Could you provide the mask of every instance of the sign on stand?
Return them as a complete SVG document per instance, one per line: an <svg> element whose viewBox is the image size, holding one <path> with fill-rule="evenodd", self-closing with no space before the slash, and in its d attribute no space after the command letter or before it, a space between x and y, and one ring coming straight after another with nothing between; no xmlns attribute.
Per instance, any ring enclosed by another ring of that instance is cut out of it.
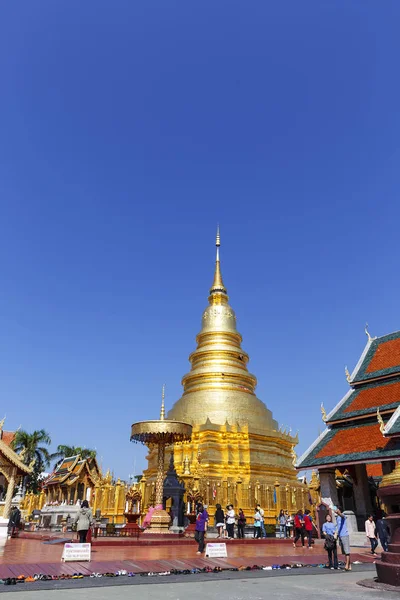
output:
<svg viewBox="0 0 400 600"><path fill-rule="evenodd" d="M61 560L64 561L91 561L91 543L65 543Z"/></svg>
<svg viewBox="0 0 400 600"><path fill-rule="evenodd" d="M226 543L207 543L206 545L205 556L211 558L226 558L227 556L227 552Z"/></svg>

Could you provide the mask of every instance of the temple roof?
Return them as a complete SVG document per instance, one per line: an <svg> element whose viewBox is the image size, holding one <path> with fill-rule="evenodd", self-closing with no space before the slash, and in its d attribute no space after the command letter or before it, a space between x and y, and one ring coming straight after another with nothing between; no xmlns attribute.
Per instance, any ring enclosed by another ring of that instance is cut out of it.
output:
<svg viewBox="0 0 400 600"><path fill-rule="evenodd" d="M85 469L93 482L100 476L100 471L95 458L82 459L80 455L65 458L61 463L47 479L44 483L44 487L63 484L66 485L71 485L78 480L83 470Z"/></svg>
<svg viewBox="0 0 400 600"><path fill-rule="evenodd" d="M344 464L350 464L358 462L375 462L394 458L400 456L400 439L385 438L381 432L379 423L369 421L359 424L352 422L343 426L326 429L300 458L295 466L299 469Z"/></svg>
<svg viewBox="0 0 400 600"><path fill-rule="evenodd" d="M0 457L3 456L6 460L6 462L10 463L16 467L19 473L27 474L31 474L32 468L24 463L20 456L16 453L6 441L5 442L2 436L0 440ZM9 432L3 432L6 433L11 433ZM7 441L7 436L5 438Z"/></svg>
<svg viewBox="0 0 400 600"><path fill-rule="evenodd" d="M378 407L382 413L384 410L396 410L400 403L400 376L393 379L367 383L361 387L357 387L348 391L347 393L332 411L327 415L327 423L332 423L340 420L376 414Z"/></svg>
<svg viewBox="0 0 400 600"><path fill-rule="evenodd" d="M400 374L400 331L399 331L377 338L369 338L366 346L351 376L350 383L355 384L377 378L378 377Z"/></svg>
<svg viewBox="0 0 400 600"><path fill-rule="evenodd" d="M16 434L15 433L15 432L10 431L6 431L2 430L0 433L0 438L3 442L9 446L11 446L11 445L14 440Z"/></svg>

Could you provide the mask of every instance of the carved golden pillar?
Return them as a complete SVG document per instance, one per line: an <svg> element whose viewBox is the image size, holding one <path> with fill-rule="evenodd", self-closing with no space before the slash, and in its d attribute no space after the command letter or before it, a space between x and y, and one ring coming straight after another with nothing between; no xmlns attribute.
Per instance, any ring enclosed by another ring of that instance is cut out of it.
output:
<svg viewBox="0 0 400 600"><path fill-rule="evenodd" d="M99 503L101 494L100 489L100 485L99 483L95 483L94 490L93 510L94 515L96 511L99 507ZM93 499L93 494L92 497Z"/></svg>
<svg viewBox="0 0 400 600"><path fill-rule="evenodd" d="M119 501L120 497L121 483L120 479L118 479L115 486L114 500L114 504L113 511L115 518L115 519L117 523L119 508Z"/></svg>
<svg viewBox="0 0 400 600"><path fill-rule="evenodd" d="M8 519L10 516L12 500L14 494L14 490L16 482L16 475L17 471L15 466L10 471L10 475L8 480L8 484L5 502L4 511L4 518Z"/></svg>
<svg viewBox="0 0 400 600"><path fill-rule="evenodd" d="M242 503L243 505L242 486L242 480L239 478L236 483L237 487L237 499L238 507L236 508L243 508Z"/></svg>

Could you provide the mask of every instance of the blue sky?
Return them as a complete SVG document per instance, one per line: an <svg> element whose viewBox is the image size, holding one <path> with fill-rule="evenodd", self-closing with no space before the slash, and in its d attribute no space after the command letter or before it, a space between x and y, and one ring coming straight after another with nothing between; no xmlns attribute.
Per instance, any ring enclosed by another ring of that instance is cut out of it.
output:
<svg viewBox="0 0 400 600"><path fill-rule="evenodd" d="M223 275L250 358L250 369L258 378L258 392L279 422L299 430L301 453L322 430L320 403L331 409L347 390L343 366L354 367L367 340L363 329L367 320L374 336L400 329L399 236L400 85L398 75L400 2L356 0L166 2L25 0L0 7L0 266L0 413L7 413L7 428L47 429L55 442L96 447L103 465L122 478L143 468L145 452L129 442L130 423L158 415L162 383L167 383L167 407L181 396L180 379L189 370L188 355L193 349L212 278L216 222L221 223Z"/></svg>

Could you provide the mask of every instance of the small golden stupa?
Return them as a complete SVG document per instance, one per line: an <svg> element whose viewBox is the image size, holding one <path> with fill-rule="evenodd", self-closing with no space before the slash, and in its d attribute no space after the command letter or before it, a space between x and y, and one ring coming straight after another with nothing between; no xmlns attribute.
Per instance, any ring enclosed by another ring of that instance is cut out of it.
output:
<svg viewBox="0 0 400 600"><path fill-rule="evenodd" d="M218 229L216 239L216 259L214 279L208 300L209 304L203 313L201 330L197 337L197 348L189 357L192 366L190 372L182 378L183 394L168 413L168 419L191 424L193 428L191 441L173 444L175 467L179 476L185 481L187 490L197 486L205 503L209 505L232 503L251 512L258 501L271 519L275 517L277 508L292 510L307 506L306 489L298 480L294 466L294 448L299 440L288 432L280 430L269 409L255 394L257 379L246 367L250 357L241 347L242 338L236 327L236 316L228 301L227 291L222 278L219 253L220 247L220 235ZM148 487L157 473L157 453L152 449L147 457L149 462L148 468L144 473Z"/></svg>

